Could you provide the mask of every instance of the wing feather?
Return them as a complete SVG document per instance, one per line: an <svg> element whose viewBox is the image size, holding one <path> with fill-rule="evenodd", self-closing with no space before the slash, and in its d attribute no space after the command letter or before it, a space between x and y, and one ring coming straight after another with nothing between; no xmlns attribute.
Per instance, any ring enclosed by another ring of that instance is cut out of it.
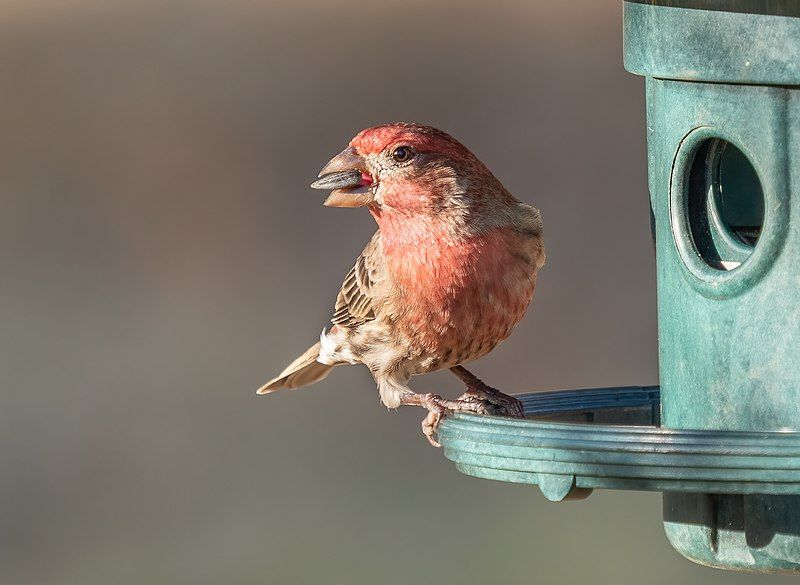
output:
<svg viewBox="0 0 800 585"><path fill-rule="evenodd" d="M376 232L347 275L337 297L334 313L331 322L335 325L356 326L375 319L374 300L375 285L383 278L384 272L383 258L380 248L380 232Z"/></svg>

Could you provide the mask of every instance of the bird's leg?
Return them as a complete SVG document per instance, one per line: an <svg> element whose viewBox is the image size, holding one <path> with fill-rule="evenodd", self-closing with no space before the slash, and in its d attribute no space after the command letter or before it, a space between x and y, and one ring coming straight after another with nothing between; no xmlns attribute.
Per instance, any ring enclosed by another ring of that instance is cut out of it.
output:
<svg viewBox="0 0 800 585"><path fill-rule="evenodd" d="M490 414L520 418L525 418L523 406L519 400L487 385L477 377L462 366L456 366L449 369L467 385L467 391L456 400L460 402L480 402L491 406L485 410Z"/></svg>
<svg viewBox="0 0 800 585"><path fill-rule="evenodd" d="M447 400L436 394L418 394L413 392L401 396L401 405L419 406L428 409L428 414L422 423L422 432L434 448L442 446L433 438L436 433L439 425L446 415L458 412L477 414L492 414L487 407L489 401L473 400Z"/></svg>

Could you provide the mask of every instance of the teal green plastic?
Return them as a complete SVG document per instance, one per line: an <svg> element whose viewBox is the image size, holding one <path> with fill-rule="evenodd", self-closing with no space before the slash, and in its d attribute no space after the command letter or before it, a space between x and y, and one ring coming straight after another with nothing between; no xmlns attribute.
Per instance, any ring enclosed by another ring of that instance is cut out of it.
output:
<svg viewBox="0 0 800 585"><path fill-rule="evenodd" d="M698 563L719 568L767 572L798 573L797 551L798 527L800 523L800 496L770 495L732 495L665 493L663 498L666 535L675 548L685 556Z"/></svg>
<svg viewBox="0 0 800 585"><path fill-rule="evenodd" d="M624 62L627 70L643 76L690 81L705 81L773 85L797 85L800 78L800 15L800 3L796 0L742 1L676 0L670 1L624 2L623 37ZM679 7L709 5L717 10L703 10ZM729 6L737 11L728 11Z"/></svg>
<svg viewBox="0 0 800 585"><path fill-rule="evenodd" d="M657 426L659 392L654 386L563 391L521 395L528 420L459 414L449 417L442 423L438 437L448 458L465 474L488 479L538 485L544 496L553 501L586 496L594 489L626 489L691 493L800 495L800 432L738 432L671 430Z"/></svg>
<svg viewBox="0 0 800 585"><path fill-rule="evenodd" d="M665 532L675 548L693 561L724 568L797 572L796 548L797 528L800 523L800 432L765 432L674 430L659 427L659 392L657 387L627 387L535 393L520 395L528 420L456 414L444 420L438 435L446 455L462 473L480 478L537 485L546 499L557 501L586 498L597 488L664 491Z"/></svg>
<svg viewBox="0 0 800 585"><path fill-rule="evenodd" d="M720 2L675 2L687 7L664 6L665 2L624 2L625 65L630 71L646 76L649 185L655 225L662 425L670 429L693 429L705 432L776 432L800 430L800 193L800 74L800 2L740 2L737 11L720 10ZM665 529L672 545L691 560L718 567L750 570L800 572L800 499L759 488L756 492L708 490L705 494L679 489L665 495ZM742 153L728 173L720 155L727 144ZM737 223L755 222L762 218L756 242L747 240ZM726 196L728 205L739 208L721 220Z"/></svg>

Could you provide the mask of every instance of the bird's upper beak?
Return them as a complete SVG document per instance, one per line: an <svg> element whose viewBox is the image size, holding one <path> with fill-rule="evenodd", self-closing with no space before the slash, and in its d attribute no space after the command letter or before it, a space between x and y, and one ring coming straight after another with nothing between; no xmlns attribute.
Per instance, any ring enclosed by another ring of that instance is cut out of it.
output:
<svg viewBox="0 0 800 585"><path fill-rule="evenodd" d="M367 170L366 160L351 146L349 146L337 155L320 171L318 180L311 184L311 187L316 189L333 190L323 205L337 207L359 207L368 205L374 201L374 194L372 190L373 179Z"/></svg>

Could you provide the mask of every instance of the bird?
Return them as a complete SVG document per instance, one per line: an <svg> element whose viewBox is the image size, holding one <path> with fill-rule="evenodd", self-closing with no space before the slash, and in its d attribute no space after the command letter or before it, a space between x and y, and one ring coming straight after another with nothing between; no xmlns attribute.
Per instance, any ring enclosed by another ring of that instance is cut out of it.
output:
<svg viewBox="0 0 800 585"><path fill-rule="evenodd" d="M471 413L525 418L521 401L487 385L462 365L486 355L511 334L532 301L539 271L546 259L540 210L515 198L473 153L448 133L423 124L400 122L370 127L358 133L346 147L323 167L311 188L331 191L323 205L346 208L366 207L379 227L346 275L335 302L330 328L323 328L319 341L256 392L264 395L283 388L298 388L323 380L336 365L365 364L376 381L381 403L392 410L405 405L424 407L427 411L421 430L432 446L440 447L436 437L441 420L453 413ZM434 393L417 393L408 386L411 377L449 368L466 386L466 392L453 401Z"/></svg>

